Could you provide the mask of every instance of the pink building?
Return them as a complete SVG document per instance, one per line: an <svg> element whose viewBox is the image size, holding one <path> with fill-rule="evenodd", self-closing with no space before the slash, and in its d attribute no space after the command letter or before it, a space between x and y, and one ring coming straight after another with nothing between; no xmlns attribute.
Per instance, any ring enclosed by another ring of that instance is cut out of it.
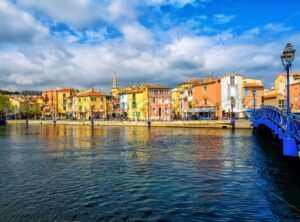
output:
<svg viewBox="0 0 300 222"><path fill-rule="evenodd" d="M166 87L158 85L148 85L146 86L147 92L148 106L148 119L153 120L171 120L171 89L168 87Z"/></svg>

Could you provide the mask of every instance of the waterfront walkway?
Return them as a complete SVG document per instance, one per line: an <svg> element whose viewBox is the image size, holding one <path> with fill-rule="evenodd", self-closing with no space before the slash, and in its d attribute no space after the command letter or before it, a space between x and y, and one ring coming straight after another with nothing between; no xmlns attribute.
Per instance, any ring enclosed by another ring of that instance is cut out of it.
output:
<svg viewBox="0 0 300 222"><path fill-rule="evenodd" d="M204 120L200 121L151 121L151 127L176 127L197 128L232 128L232 125L230 124L230 120ZM137 126L146 127L148 126L147 121L95 121L93 125L102 126ZM55 124L62 125L91 125L91 121L84 121L58 120ZM250 120L236 120L235 124L235 128L240 129L247 129L252 128ZM54 124L53 121L37 120L29 120L29 124L40 124L45 125ZM8 124L24 124L27 122L24 120L8 120Z"/></svg>

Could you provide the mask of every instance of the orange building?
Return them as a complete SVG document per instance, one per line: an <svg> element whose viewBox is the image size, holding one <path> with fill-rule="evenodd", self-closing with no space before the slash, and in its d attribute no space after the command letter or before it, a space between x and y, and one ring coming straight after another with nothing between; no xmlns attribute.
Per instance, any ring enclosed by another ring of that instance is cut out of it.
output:
<svg viewBox="0 0 300 222"><path fill-rule="evenodd" d="M243 82L243 107L247 109L248 108L254 108L254 97L255 99L255 107L258 108L261 106L264 95L264 88L262 83L261 80L251 79L244 79ZM255 94L255 98L254 96Z"/></svg>
<svg viewBox="0 0 300 222"><path fill-rule="evenodd" d="M42 108L42 117L45 118L51 118L56 117L56 116L58 112L58 94L57 90L46 90L48 91L43 91L42 96L44 103L44 104Z"/></svg>
<svg viewBox="0 0 300 222"><path fill-rule="evenodd" d="M218 78L206 77L202 82L198 84L194 87L193 96L193 107L198 108L199 108L198 112L200 117L211 117L211 118L215 117L219 119L222 117L221 102L221 88L220 79Z"/></svg>
<svg viewBox="0 0 300 222"><path fill-rule="evenodd" d="M300 112L300 82L297 82L290 85L290 95L291 111L294 112Z"/></svg>

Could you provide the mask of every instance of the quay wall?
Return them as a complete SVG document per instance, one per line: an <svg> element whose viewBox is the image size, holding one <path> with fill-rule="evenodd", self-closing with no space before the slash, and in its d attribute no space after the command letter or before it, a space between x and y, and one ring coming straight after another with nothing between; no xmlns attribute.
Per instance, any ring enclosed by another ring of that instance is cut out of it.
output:
<svg viewBox="0 0 300 222"><path fill-rule="evenodd" d="M229 120L212 120L208 121L151 121L151 127L173 127L194 128L233 128L230 124ZM94 121L94 126L133 126L148 127L147 121ZM58 125L91 125L91 121L83 121L57 120L56 123ZM252 128L250 120L236 120L235 125L235 129L248 129ZM50 125L54 125L53 121L39 120L29 120L28 122L29 124ZM8 124L24 124L27 122L24 120L7 120Z"/></svg>

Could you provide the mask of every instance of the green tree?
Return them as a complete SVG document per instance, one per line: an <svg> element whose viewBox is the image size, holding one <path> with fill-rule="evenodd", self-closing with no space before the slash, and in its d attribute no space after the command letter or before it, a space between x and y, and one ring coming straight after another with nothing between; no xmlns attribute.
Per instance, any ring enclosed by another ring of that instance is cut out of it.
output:
<svg viewBox="0 0 300 222"><path fill-rule="evenodd" d="M8 112L11 107L11 104L9 98L7 96L0 94L0 117L4 117L5 112Z"/></svg>

